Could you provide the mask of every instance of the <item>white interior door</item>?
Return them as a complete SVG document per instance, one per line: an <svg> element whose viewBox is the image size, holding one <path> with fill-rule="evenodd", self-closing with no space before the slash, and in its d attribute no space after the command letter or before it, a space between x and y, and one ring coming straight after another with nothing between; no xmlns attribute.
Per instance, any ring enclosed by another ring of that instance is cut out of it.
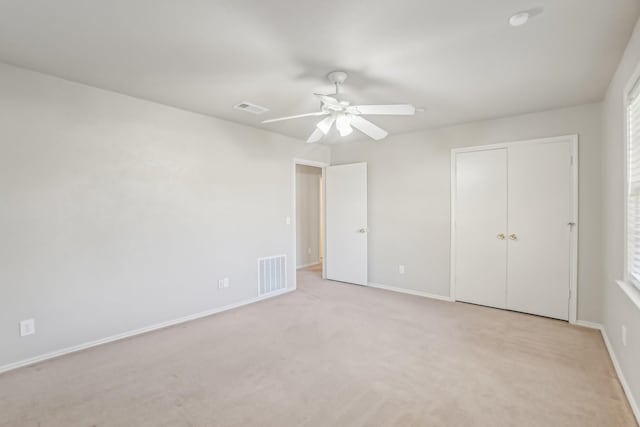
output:
<svg viewBox="0 0 640 427"><path fill-rule="evenodd" d="M505 237L507 230L507 156L506 148L471 152L456 153L455 175L454 258L454 281L457 300L500 308L506 308L506 282L507 242Z"/></svg>
<svg viewBox="0 0 640 427"><path fill-rule="evenodd" d="M325 220L326 234L326 275L327 279L363 285L367 285L367 163L362 163L343 165L327 167L325 171L325 206L326 216Z"/></svg>
<svg viewBox="0 0 640 427"><path fill-rule="evenodd" d="M571 227L569 223L573 222L573 198L572 143L568 140L557 142L522 144L515 145L508 148L509 178L508 201L509 217L507 309L567 320L569 316L569 301L571 254Z"/></svg>

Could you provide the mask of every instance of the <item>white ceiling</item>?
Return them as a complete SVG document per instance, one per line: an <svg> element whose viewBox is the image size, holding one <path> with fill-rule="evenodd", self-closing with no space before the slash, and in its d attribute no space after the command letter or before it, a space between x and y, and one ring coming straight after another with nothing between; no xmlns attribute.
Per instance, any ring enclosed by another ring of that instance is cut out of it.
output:
<svg viewBox="0 0 640 427"><path fill-rule="evenodd" d="M346 97L356 103L412 103L426 110L414 117L376 117L371 120L394 133L591 102L602 98L639 14L638 0L379 0L180 0L0 0L0 60L90 85L306 139L318 118L314 118L261 126L261 119L314 111L320 107L311 92L332 92L324 77L329 70L344 69L351 73L345 88ZM543 6L545 11L523 27L511 28L507 20L514 12ZM271 111L260 117L232 109L244 100L268 107Z"/></svg>

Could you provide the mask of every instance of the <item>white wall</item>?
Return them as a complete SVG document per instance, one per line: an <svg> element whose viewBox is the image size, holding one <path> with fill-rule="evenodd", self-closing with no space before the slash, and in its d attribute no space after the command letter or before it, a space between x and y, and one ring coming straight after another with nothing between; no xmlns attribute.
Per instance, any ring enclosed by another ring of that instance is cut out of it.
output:
<svg viewBox="0 0 640 427"><path fill-rule="evenodd" d="M298 267L320 263L320 208L320 183L322 175L322 169L305 165L296 165L296 180L297 206L296 213L297 217L296 222L297 236L296 247L297 252L296 262Z"/></svg>
<svg viewBox="0 0 640 427"><path fill-rule="evenodd" d="M450 205L450 155L453 148L579 133L580 212L579 217L579 284L578 319L601 322L601 292L600 177L601 104L591 104L582 106L481 122L434 130L391 136L382 142L365 142L332 146L332 164L366 161L369 166L369 281L449 297ZM398 264L406 265L406 273L402 276L398 272Z"/></svg>
<svg viewBox="0 0 640 427"><path fill-rule="evenodd" d="M604 326L621 369L631 390L633 390L636 408L640 407L640 307L617 285L616 280L624 278L624 188L625 166L625 124L624 91L634 72L640 65L640 28L637 24L622 60L608 90L603 106L603 140L602 151L603 213L602 217L604 272ZM622 325L627 325L628 345L623 347L621 329ZM640 300L640 292L632 288L631 294ZM640 418L640 413L636 411L636 416Z"/></svg>
<svg viewBox="0 0 640 427"><path fill-rule="evenodd" d="M293 227L285 224L285 216L293 216L293 158L329 161L327 147L306 144L279 135L97 89L5 65L0 65L0 367L26 358L256 297L256 258L285 253L290 260L288 277L295 278L293 260ZM29 318L36 318L36 336L18 337L18 320ZM231 281L231 288L219 291L216 281L226 275Z"/></svg>

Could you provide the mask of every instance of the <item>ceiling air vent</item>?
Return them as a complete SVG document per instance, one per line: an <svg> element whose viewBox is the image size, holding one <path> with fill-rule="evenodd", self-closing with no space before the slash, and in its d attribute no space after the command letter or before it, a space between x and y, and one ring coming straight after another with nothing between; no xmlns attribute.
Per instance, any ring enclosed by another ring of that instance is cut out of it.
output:
<svg viewBox="0 0 640 427"><path fill-rule="evenodd" d="M262 114L270 110L267 109L267 108L260 106L247 102L243 102L239 104L234 106L234 108L240 110L248 112L257 115Z"/></svg>

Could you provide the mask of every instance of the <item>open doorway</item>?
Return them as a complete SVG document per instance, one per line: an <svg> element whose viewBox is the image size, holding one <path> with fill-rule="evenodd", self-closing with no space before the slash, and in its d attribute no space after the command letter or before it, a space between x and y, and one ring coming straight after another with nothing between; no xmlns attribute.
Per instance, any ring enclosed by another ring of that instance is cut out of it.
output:
<svg viewBox="0 0 640 427"><path fill-rule="evenodd" d="M295 170L296 193L295 191L296 207L296 270L305 269L315 272L318 276L322 276L324 257L324 195L323 168L318 166L296 163Z"/></svg>

